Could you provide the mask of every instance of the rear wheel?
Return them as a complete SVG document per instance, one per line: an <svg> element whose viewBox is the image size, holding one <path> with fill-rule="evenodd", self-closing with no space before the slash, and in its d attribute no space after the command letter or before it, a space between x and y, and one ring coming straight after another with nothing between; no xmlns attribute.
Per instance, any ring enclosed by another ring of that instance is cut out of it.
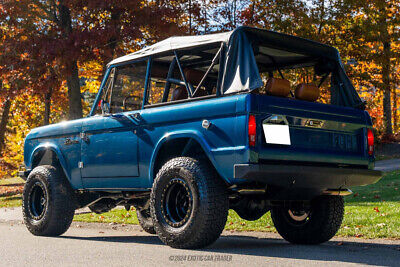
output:
<svg viewBox="0 0 400 267"><path fill-rule="evenodd" d="M343 219L344 209L344 202L342 196L320 196L313 200L309 208L296 208L274 207L271 211L271 215L274 225L281 236L286 240L292 243L301 244L317 244L325 242L331 239L336 234L339 229Z"/></svg>
<svg viewBox="0 0 400 267"><path fill-rule="evenodd" d="M151 195L151 215L153 219L155 230L162 242L172 247L179 248L199 248L207 246L217 240L224 228L227 218L229 206L228 195L225 186L220 178L210 166L207 162L187 157L179 157L168 161L161 169L157 175L153 187Z"/></svg>
<svg viewBox="0 0 400 267"><path fill-rule="evenodd" d="M73 195L73 191L62 172L50 165L35 167L28 177L24 187L22 206L23 216L25 224L30 232L35 235L42 236L57 236L66 232L71 224L76 206Z"/></svg>

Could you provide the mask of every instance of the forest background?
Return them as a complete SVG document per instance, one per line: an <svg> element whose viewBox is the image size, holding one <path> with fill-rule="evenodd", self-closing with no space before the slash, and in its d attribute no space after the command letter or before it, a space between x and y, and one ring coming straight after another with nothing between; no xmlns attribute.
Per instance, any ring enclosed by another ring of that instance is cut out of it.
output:
<svg viewBox="0 0 400 267"><path fill-rule="evenodd" d="M13 0L0 0L0 179L15 175L23 159L23 139L32 128L64 120L80 118L88 114L90 107L89 96L98 90L107 63L116 57L130 53L173 35L197 35L231 30L242 25L258 27L307 38L334 46L339 50L346 70L356 89L366 104L366 109L372 116L378 143L398 142L400 138L399 105L400 79L400 1L380 0L275 0L268 1L254 0L223 1L219 0L140 0Z"/></svg>

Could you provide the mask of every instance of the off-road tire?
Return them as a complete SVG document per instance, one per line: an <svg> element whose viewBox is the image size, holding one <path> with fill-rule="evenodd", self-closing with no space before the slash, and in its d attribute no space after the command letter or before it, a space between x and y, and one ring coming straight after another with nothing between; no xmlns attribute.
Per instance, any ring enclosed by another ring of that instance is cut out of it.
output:
<svg viewBox="0 0 400 267"><path fill-rule="evenodd" d="M210 245L218 239L225 226L228 214L229 206L228 194L224 183L207 161L194 159L189 157L180 157L168 160L159 171L154 182L151 194L151 202L150 206L155 230L157 234L163 243L175 248L183 248L190 249L201 248ZM191 193L192 201L191 210L184 224L178 227L173 227L166 219L163 207L163 194L171 181L178 179L186 186Z"/></svg>
<svg viewBox="0 0 400 267"><path fill-rule="evenodd" d="M150 234L156 234L150 212L150 209L142 210L136 209L136 212L138 220L140 225L144 231Z"/></svg>
<svg viewBox="0 0 400 267"><path fill-rule="evenodd" d="M336 234L340 227L343 219L344 209L344 199L340 196L319 196L311 202L310 212L308 217L302 222L295 222L291 219L287 208L281 207L274 207L271 211L271 216L275 227L280 235L286 240L292 243L299 244L319 244L328 241Z"/></svg>
<svg viewBox="0 0 400 267"><path fill-rule="evenodd" d="M66 232L70 226L73 219L76 205L72 189L61 170L49 165L45 165L34 168L28 177L24 187L23 193L22 208L25 225L32 234L38 236L58 236ZM34 213L31 206L34 201L30 198L34 191L35 190L42 190L45 198L41 215L35 217Z"/></svg>

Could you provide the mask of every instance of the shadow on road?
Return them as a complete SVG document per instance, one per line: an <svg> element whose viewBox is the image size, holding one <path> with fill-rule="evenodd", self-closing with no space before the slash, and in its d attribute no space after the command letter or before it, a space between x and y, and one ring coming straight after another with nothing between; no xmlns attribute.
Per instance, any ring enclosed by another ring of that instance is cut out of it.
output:
<svg viewBox="0 0 400 267"><path fill-rule="evenodd" d="M207 248L198 250L192 250L194 254L198 252L217 253L236 255L265 256L265 257L295 259L324 261L329 262L333 261L347 263L354 263L370 265L391 266L397 265L400 260L400 246L396 245L362 242L347 242L331 241L321 245L296 245L290 244L281 239L269 238L260 238L244 236L223 236L217 240L217 242ZM86 237L64 236L60 238L86 240L104 242L115 242L157 245L163 245L161 241L155 236L106 236ZM186 254L188 250L182 250L182 254Z"/></svg>

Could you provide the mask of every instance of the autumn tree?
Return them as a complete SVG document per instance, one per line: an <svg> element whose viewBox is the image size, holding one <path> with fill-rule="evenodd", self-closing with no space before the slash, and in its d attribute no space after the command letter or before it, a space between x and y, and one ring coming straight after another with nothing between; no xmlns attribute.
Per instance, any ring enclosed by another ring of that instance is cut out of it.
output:
<svg viewBox="0 0 400 267"><path fill-rule="evenodd" d="M400 24L400 4L398 1L382 0L374 1L368 0L344 0L338 7L342 15L341 20L345 21L341 28L342 38L354 46L349 51L359 67L365 69L362 73L362 78L365 82L370 83L370 88L377 91L378 93L382 92L383 98L383 112L384 132L387 138L393 135L392 112L392 95L396 96L396 88L398 85L398 79L396 74L399 70L399 40L400 34L399 30Z"/></svg>
<svg viewBox="0 0 400 267"><path fill-rule="evenodd" d="M108 63L118 52L129 46L131 51L135 50L147 40L155 39L172 34L180 30L173 19L180 17L183 11L172 6L170 1L105 1L93 0L89 1L67 0L54 1L50 0L21 0L7 6L0 16L9 26L24 32L35 49L32 53L48 54L47 63L56 62L63 80L65 80L68 88L69 106L69 118L74 119L82 117L82 108L79 72L79 65L91 60L101 60ZM40 29L40 34L35 33Z"/></svg>

